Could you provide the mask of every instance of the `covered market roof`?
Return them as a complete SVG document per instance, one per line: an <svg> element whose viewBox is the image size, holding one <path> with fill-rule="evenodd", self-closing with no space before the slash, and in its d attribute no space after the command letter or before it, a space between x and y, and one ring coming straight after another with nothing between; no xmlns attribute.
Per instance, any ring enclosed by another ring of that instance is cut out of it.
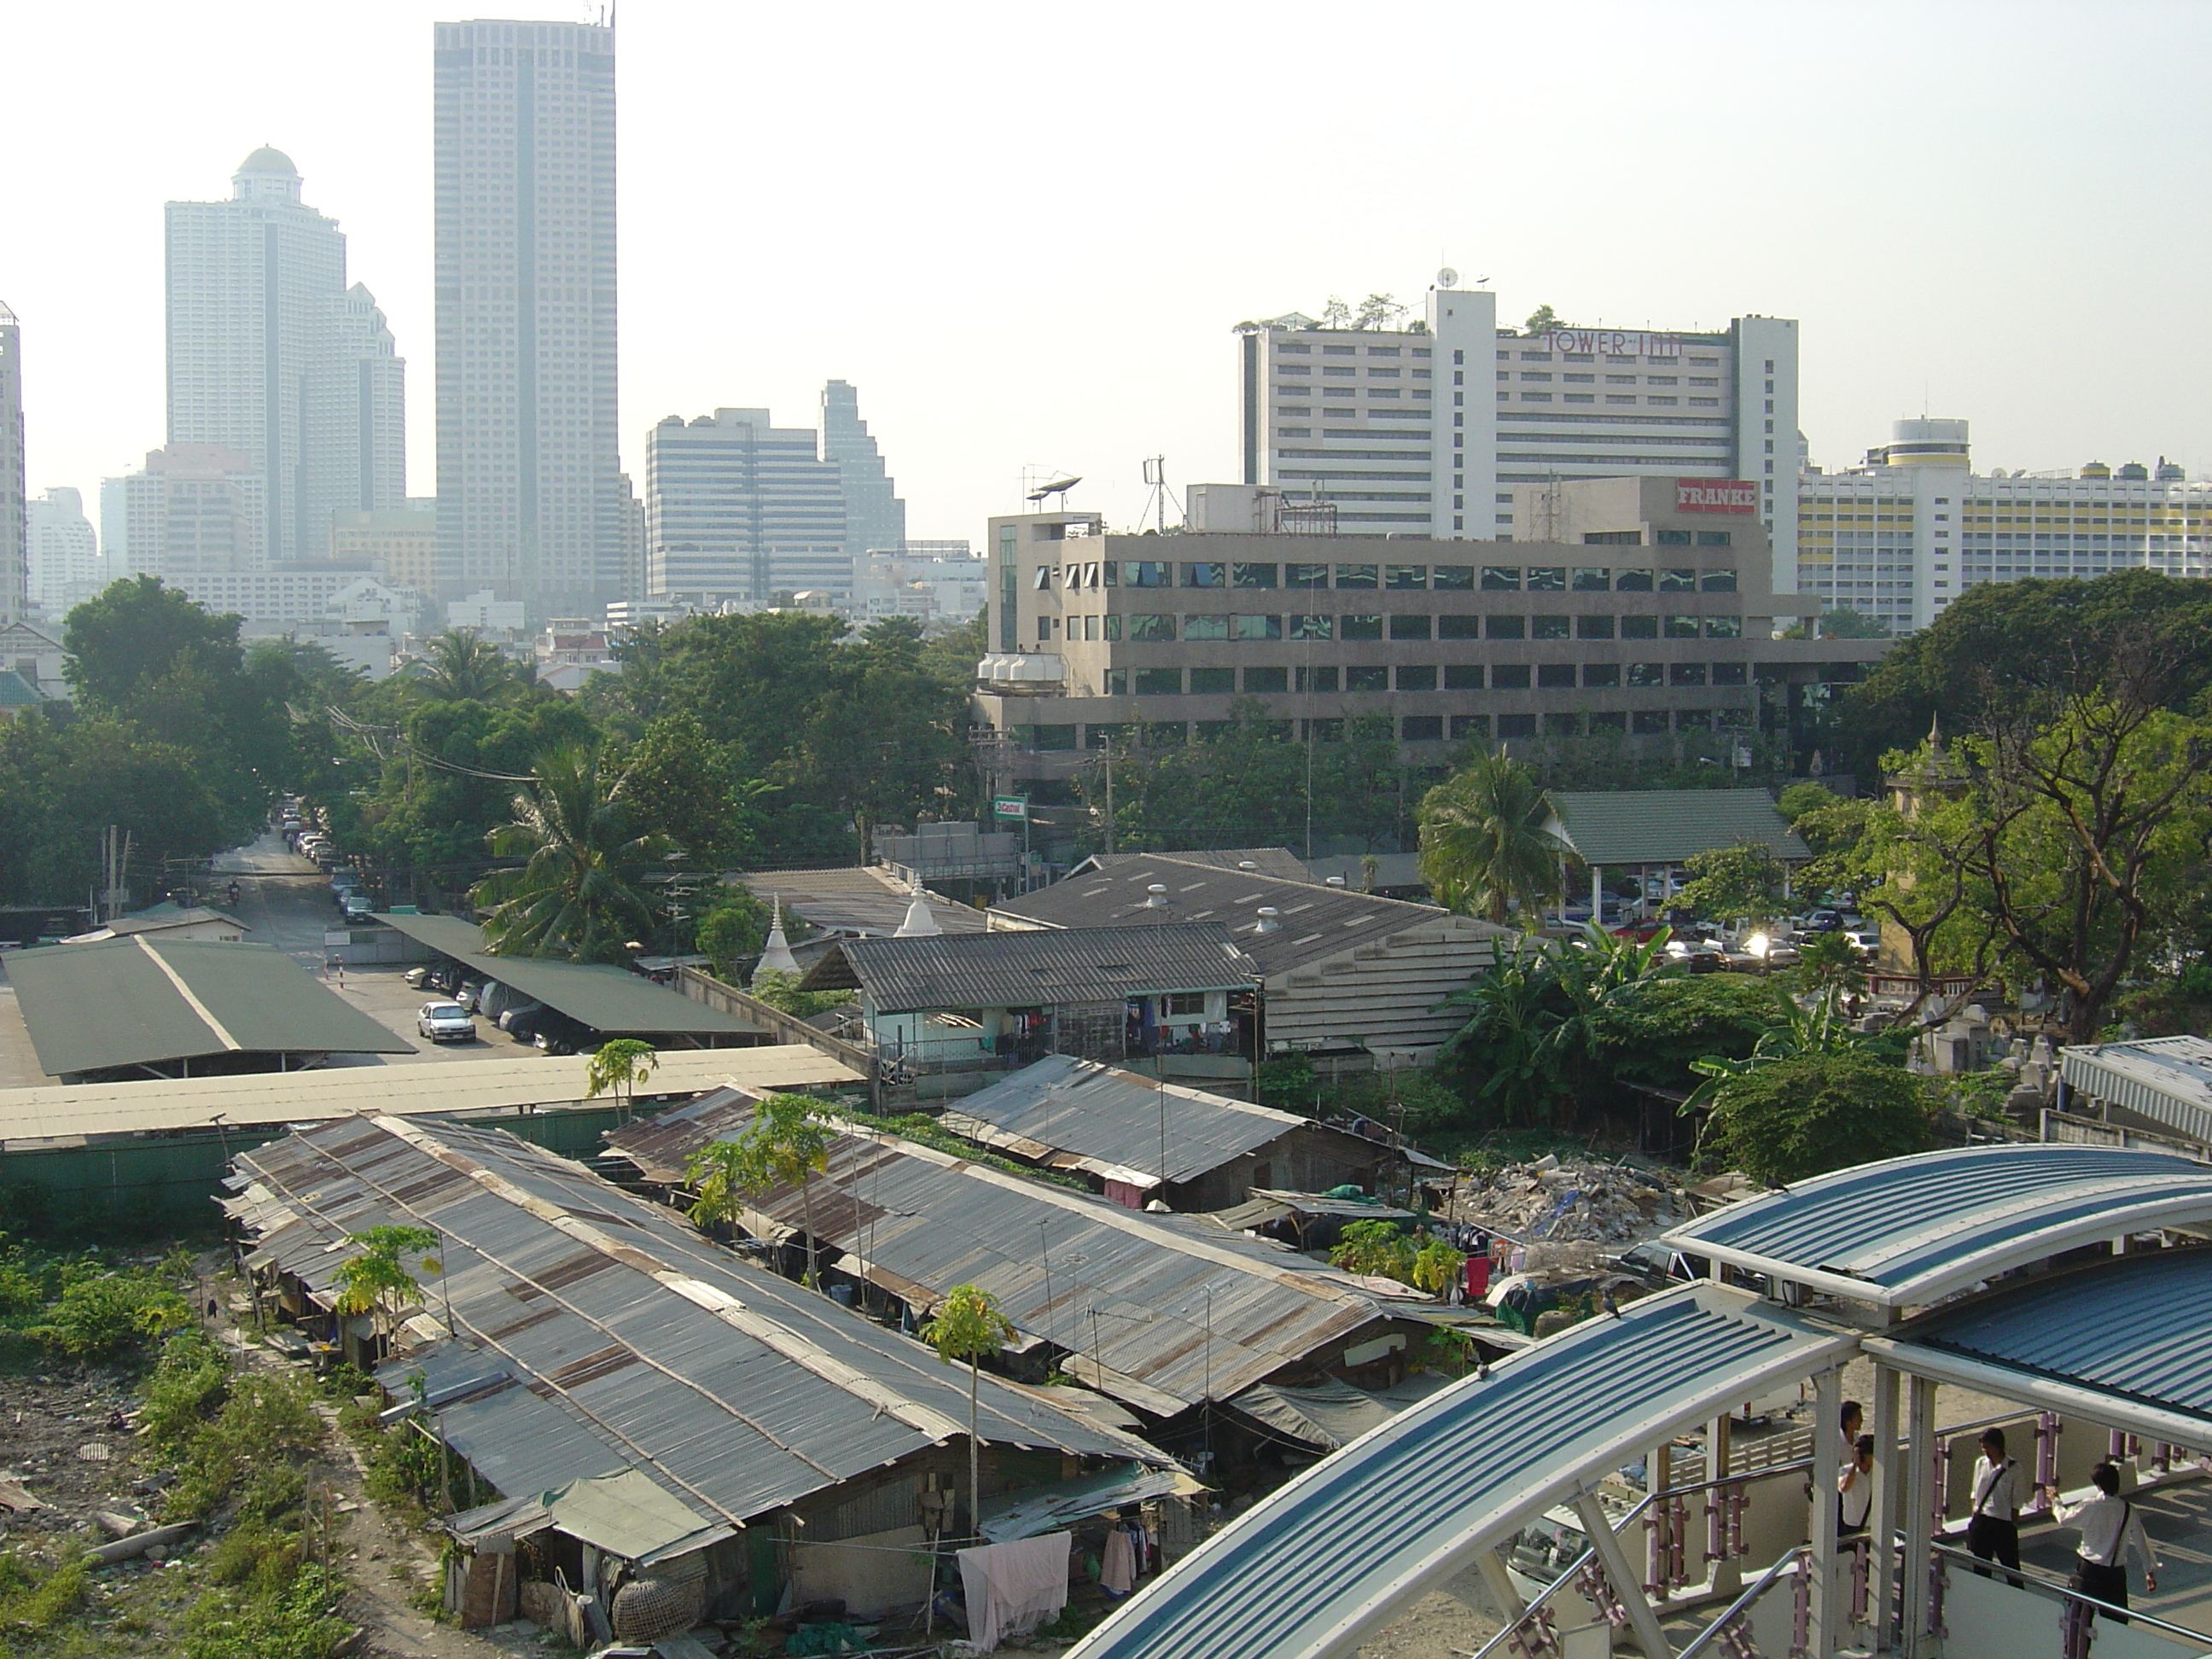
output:
<svg viewBox="0 0 2212 1659"><path fill-rule="evenodd" d="M1185 1182L1310 1123L1297 1115L1064 1055L1054 1054L961 1098L945 1115L945 1127L979 1142L1059 1168L1076 1168L1145 1187L1158 1183L1164 1143L1169 1182Z"/></svg>
<svg viewBox="0 0 2212 1659"><path fill-rule="evenodd" d="M1946 1150L1855 1166L1754 1198L1674 1228L1662 1241L1674 1249L1848 1298L1888 1306L1923 1305L2016 1267L2134 1231L2212 1224L2212 1166L2169 1154L2088 1146L2029 1143Z"/></svg>
<svg viewBox="0 0 2212 1659"><path fill-rule="evenodd" d="M1039 1006L1087 1002L1116 1002L1133 995L1236 988L1251 984L1257 969L1218 924L1169 928L1100 927L843 940L834 943L802 979L800 990L862 989L878 1012L945 1009Z"/></svg>
<svg viewBox="0 0 2212 1659"><path fill-rule="evenodd" d="M1810 848L1782 817L1772 797L1764 788L1595 792L1549 792L1553 817L1546 827L1588 864L1602 867L1678 865L1699 854L1747 843L1762 848L1784 861L1809 859Z"/></svg>
<svg viewBox="0 0 2212 1659"><path fill-rule="evenodd" d="M404 1323L406 1346L380 1373L397 1395L417 1371L443 1437L504 1496L544 1492L634 1468L705 1528L756 1517L967 1433L969 1380L922 1345L714 1246L668 1208L632 1197L582 1167L494 1128L383 1115L325 1123L239 1156L228 1211L258 1242L247 1261L293 1273L327 1304L349 1235L376 1224L416 1225L437 1233L441 1270L427 1305ZM1127 1434L1060 1410L1040 1395L986 1375L980 1384L980 1434L991 1443L1158 1463L1162 1455Z"/></svg>
<svg viewBox="0 0 2212 1659"><path fill-rule="evenodd" d="M1851 1333L1827 1330L1737 1290L1704 1281L1629 1304L1617 1319L1591 1319L1427 1398L1307 1469L1175 1564L1070 1651L1069 1659L1311 1659L1350 1653L1364 1636L1427 1588L1511 1539L1531 1515L1570 1499L1645 1448L1708 1419L1720 1406L1826 1367L1856 1346Z"/></svg>
<svg viewBox="0 0 2212 1659"><path fill-rule="evenodd" d="M825 932L852 936L887 936L896 933L905 921L916 890L884 870L871 866L848 866L836 868L738 872L734 879L763 902L779 898L784 909ZM921 897L940 933L981 933L987 924L981 910L921 889Z"/></svg>
<svg viewBox="0 0 2212 1659"><path fill-rule="evenodd" d="M411 1052L410 1044L324 987L289 957L270 947L232 942L163 940L142 935L127 939L38 948L10 956L8 971L41 1068L57 1077L124 1067L186 1066L193 1060L243 1054Z"/></svg>
<svg viewBox="0 0 2212 1659"><path fill-rule="evenodd" d="M761 1027L658 985L622 968L532 957L511 957L487 952L481 927L460 917L379 912L376 919L437 951L607 1036L764 1035Z"/></svg>
<svg viewBox="0 0 2212 1659"><path fill-rule="evenodd" d="M1044 1340L1075 1356L1064 1367L1078 1382L1155 1415L1170 1416L1204 1398L1224 1399L1395 1315L1393 1305L1348 1275L1277 1245L1227 1233L1199 1218L1137 1212L1087 1194L996 1170L846 1120L811 1191L811 1224L819 1242L846 1254L841 1266L924 1311L954 1285L972 1283L994 1293L1026 1345ZM679 1181L690 1151L743 1133L752 1119L750 1099L729 1091L607 1133L605 1140L659 1182ZM757 1235L781 1239L807 1226L809 1197L787 1186L749 1198L746 1228Z"/></svg>
<svg viewBox="0 0 2212 1659"><path fill-rule="evenodd" d="M2200 1036L2185 1035L2063 1048L2061 1052L2061 1078L2068 1088L2126 1109L2201 1141L2212 1140L2212 1042Z"/></svg>

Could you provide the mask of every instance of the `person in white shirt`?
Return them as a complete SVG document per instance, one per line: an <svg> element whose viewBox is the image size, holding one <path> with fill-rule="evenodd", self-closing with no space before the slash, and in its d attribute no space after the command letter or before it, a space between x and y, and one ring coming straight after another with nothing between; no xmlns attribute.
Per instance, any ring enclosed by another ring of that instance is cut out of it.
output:
<svg viewBox="0 0 2212 1659"><path fill-rule="evenodd" d="M2016 1573L2020 1566L2017 1520L2020 1486L2016 1464L2006 1455L2003 1430L1993 1426L1981 1435L1982 1460L1975 1465L1966 1540L1970 1552L1980 1560L1992 1560ZM1979 1576L1990 1577L1986 1569L1976 1569Z"/></svg>
<svg viewBox="0 0 2212 1659"><path fill-rule="evenodd" d="M1848 1538L1866 1531L1873 1497L1875 1437L1863 1433L1855 1439L1853 1461L1844 1465L1838 1477L1838 1536Z"/></svg>
<svg viewBox="0 0 2212 1659"><path fill-rule="evenodd" d="M2058 1526L2076 1528L2081 1536L2075 1588L2100 1601L2124 1609L2129 1605L2124 1557L2132 1551L2144 1565L2146 1594L2156 1594L2159 1563L2139 1514L2129 1501L2120 1498L2118 1468L2108 1462L2097 1464L2090 1472L2095 1494L2075 1506L2063 1504L2057 1486L2046 1487ZM2115 1622L2124 1624L2128 1620L2114 1616Z"/></svg>

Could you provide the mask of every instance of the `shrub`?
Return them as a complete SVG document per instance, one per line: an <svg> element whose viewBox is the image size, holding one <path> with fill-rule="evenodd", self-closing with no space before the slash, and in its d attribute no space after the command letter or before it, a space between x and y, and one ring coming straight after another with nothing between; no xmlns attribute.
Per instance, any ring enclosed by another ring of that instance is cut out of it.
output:
<svg viewBox="0 0 2212 1659"><path fill-rule="evenodd" d="M1936 1109L1932 1091L1923 1079L1861 1054L1815 1052L1775 1061L1724 1080L1718 1088L1698 1146L1699 1165L1712 1170L1735 1169L1765 1184L1784 1184L1862 1163L1925 1150Z"/></svg>
<svg viewBox="0 0 2212 1659"><path fill-rule="evenodd" d="M132 1268L103 1271L89 1262L64 1268L64 1284L41 1323L30 1327L25 1334L58 1354L82 1362L112 1358L148 1336L162 1334L187 1323L191 1316L188 1306L172 1282L158 1270Z"/></svg>

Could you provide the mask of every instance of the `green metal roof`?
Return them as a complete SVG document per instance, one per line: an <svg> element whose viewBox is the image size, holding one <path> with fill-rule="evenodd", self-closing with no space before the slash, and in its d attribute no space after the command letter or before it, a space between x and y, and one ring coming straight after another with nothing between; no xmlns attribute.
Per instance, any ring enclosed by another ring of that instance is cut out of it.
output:
<svg viewBox="0 0 2212 1659"><path fill-rule="evenodd" d="M407 1053L411 1046L380 1023L322 987L300 965L271 947L227 942L166 940L139 937L27 951L10 957L8 972L42 1069L54 1077L136 1065L153 1066L232 1053Z"/></svg>
<svg viewBox="0 0 2212 1659"><path fill-rule="evenodd" d="M43 703L49 700L44 694L14 670L0 670L0 707L33 706Z"/></svg>
<svg viewBox="0 0 2212 1659"><path fill-rule="evenodd" d="M480 927L461 917L381 912L377 918L407 936L606 1036L665 1034L760 1036L760 1027L666 989L623 969L536 957L512 957L489 954Z"/></svg>
<svg viewBox="0 0 2212 1659"><path fill-rule="evenodd" d="M1549 799L1555 818L1550 828L1587 863L1602 867L1680 864L1698 854L1746 843L1762 847L1783 860L1809 859L1810 849L1782 817L1772 798L1764 789L1590 792L1550 792Z"/></svg>

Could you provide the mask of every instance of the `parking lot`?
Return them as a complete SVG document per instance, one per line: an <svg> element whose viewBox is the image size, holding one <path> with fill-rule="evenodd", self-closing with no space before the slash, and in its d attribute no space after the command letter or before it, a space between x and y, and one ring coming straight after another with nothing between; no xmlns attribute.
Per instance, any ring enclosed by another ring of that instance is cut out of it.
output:
<svg viewBox="0 0 2212 1659"><path fill-rule="evenodd" d="M404 981L403 967L349 967L339 972L323 970L327 987L414 1045L415 1053L380 1057L382 1064L520 1059L538 1052L530 1043L516 1042L486 1019L477 1019L477 1040L435 1044L418 1034L417 1013L424 1001L448 1000L440 994L410 986ZM362 1056L364 1063L380 1063L379 1057Z"/></svg>

